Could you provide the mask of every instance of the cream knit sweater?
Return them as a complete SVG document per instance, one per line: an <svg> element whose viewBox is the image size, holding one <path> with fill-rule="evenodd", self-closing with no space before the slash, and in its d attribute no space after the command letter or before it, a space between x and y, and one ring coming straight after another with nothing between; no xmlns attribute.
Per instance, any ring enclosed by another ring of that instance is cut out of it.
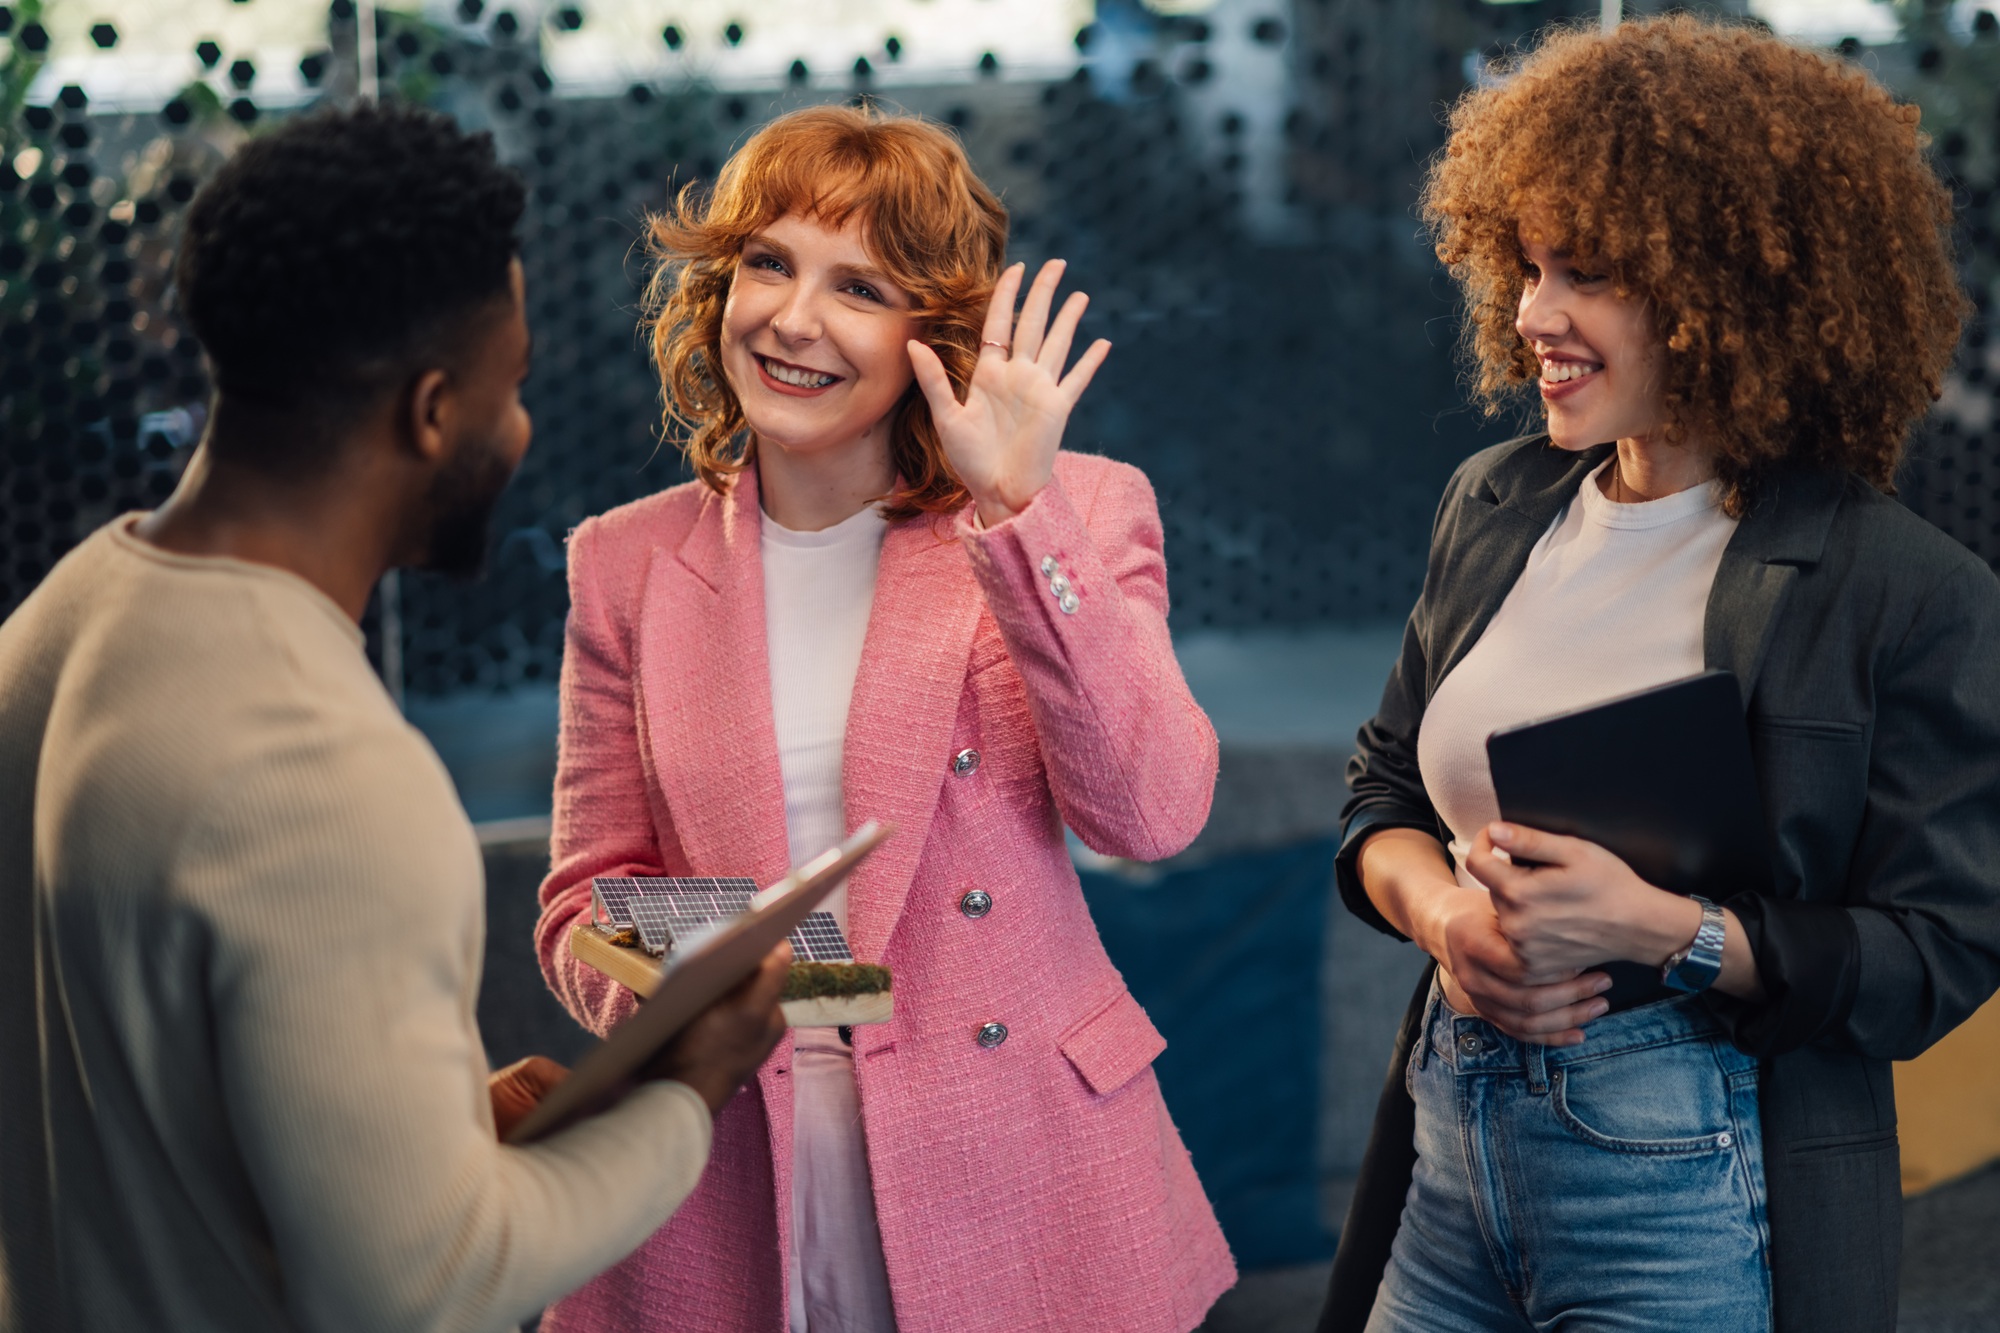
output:
<svg viewBox="0 0 2000 1333"><path fill-rule="evenodd" d="M701 1098L680 1083L648 1083L610 1111L525 1151L495 1143L475 1011L484 925L481 859L471 830L435 754L397 714L369 670L355 625L306 582L270 567L168 554L131 535L129 516L90 537L0 629L0 1330L450 1330L508 1327L634 1249L693 1188L707 1159L711 1123Z"/></svg>

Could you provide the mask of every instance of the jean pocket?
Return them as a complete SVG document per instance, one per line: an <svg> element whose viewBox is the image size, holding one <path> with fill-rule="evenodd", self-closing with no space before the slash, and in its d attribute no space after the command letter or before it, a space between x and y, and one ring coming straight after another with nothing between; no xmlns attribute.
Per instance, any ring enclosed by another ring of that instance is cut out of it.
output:
<svg viewBox="0 0 2000 1333"><path fill-rule="evenodd" d="M1567 1063L1552 1073L1550 1099L1555 1116L1574 1137L1591 1146L1611 1152L1671 1157L1689 1157L1730 1151L1736 1139L1730 1101L1730 1077L1719 1062L1710 1039L1695 1038L1622 1051L1604 1057Z"/></svg>

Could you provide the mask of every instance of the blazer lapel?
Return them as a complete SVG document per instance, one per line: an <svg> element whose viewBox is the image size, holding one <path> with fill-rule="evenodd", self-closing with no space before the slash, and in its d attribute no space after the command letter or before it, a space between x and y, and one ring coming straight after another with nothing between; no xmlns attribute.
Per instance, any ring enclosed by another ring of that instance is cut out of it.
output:
<svg viewBox="0 0 2000 1333"><path fill-rule="evenodd" d="M872 611L850 707L843 757L843 804L850 829L871 818L894 823L897 834L858 869L848 884L849 941L857 959L879 962L907 896L951 760L950 745L984 599L963 546L949 535L948 516L904 521L885 534Z"/></svg>
<svg viewBox="0 0 2000 1333"><path fill-rule="evenodd" d="M1822 471L1800 471L1776 475L1765 482L1725 548L1708 601L1704 626L1704 662L1708 668L1729 670L1736 675L1746 710L1782 606L1800 568L1818 563L1845 482L1838 474Z"/></svg>
<svg viewBox="0 0 2000 1333"><path fill-rule="evenodd" d="M705 494L701 513L677 551L656 550L647 582L640 634L639 683L654 765L678 841L694 875L750 877L763 887L783 877L789 866L783 787L772 715L760 545L760 516L755 469L737 474L727 495Z"/></svg>
<svg viewBox="0 0 2000 1333"><path fill-rule="evenodd" d="M1533 548L1594 467L1609 453L1610 445L1569 453L1545 443L1519 457L1521 465L1491 477L1487 486L1468 495L1445 519L1459 530L1437 545L1449 558L1433 576L1434 593L1427 697L1477 642L1522 573Z"/></svg>

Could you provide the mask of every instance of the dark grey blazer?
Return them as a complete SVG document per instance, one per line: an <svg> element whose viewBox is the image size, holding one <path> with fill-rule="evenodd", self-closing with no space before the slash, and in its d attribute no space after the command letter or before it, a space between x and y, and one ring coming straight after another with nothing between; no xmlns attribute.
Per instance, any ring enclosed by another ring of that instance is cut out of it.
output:
<svg viewBox="0 0 2000 1333"><path fill-rule="evenodd" d="M2000 986L2000 582L1979 558L1856 476L1800 469L1766 480L1725 549L1706 608L1705 665L1734 671L1742 687L1774 852L1775 893L1722 897L1742 919L1769 998L1755 1006L1712 994L1708 1000L1738 1046L1763 1058L1760 1083L1777 1328L1783 1333L1894 1329L1902 1210L1891 1061L1916 1056L1966 1018ZM1393 935L1361 889L1353 861L1367 832L1396 825L1441 832L1418 771L1416 743L1423 712L1439 683L1479 638L1542 535L1610 446L1570 454L1533 435L1484 450L1458 468L1436 516L1426 580L1376 717L1360 732L1337 874L1349 910ZM1428 972L1403 1023L1333 1273L1322 1331L1361 1329L1381 1278L1410 1179L1412 1108L1399 1075L1415 1033Z"/></svg>

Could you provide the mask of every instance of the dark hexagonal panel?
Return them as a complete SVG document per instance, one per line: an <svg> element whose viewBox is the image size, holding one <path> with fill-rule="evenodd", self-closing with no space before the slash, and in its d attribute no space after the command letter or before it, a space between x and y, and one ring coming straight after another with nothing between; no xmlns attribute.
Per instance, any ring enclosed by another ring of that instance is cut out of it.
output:
<svg viewBox="0 0 2000 1333"><path fill-rule="evenodd" d="M1504 51L1536 22L1597 12L1596 0L1266 3L1226 13L1228 44L1202 15L1162 16L1123 0L1075 34L1080 66L1030 88L993 53L940 86L897 87L911 108L957 129L980 172L1009 200L1016 256L1067 255L1095 301L1084 336L1113 336L1120 349L1072 419L1068 442L1144 465L1159 490L1173 564L1176 627L1294 624L1400 616L1422 574L1423 536L1449 465L1495 430L1465 412L1446 345L1376 339L1408 318L1446 329L1452 305L1408 214L1415 172L1442 140L1434 109L1458 94L1466 49ZM664 0L651 13L662 69L637 71L590 95L554 95L540 41L501 0L381 7L382 93L493 116L531 187L523 240L542 370L527 390L542 439L503 504L493 576L468 587L412 575L404 584L405 661L416 694L549 683L559 668L564 610L560 533L583 517L680 479L671 450L658 450L657 383L633 332L631 222L689 182L711 180L733 145L775 112L821 100L812 78L851 69L850 97L920 52L886 27L818 72L801 60L776 64L770 88L709 89L676 80L668 53L745 40L754 2L688 36L688 12ZM0 303L0 342L0 450L11 488L0 494L0 615L90 526L160 493L190 449L160 415L205 401L198 349L163 300L166 262L188 201L240 129L292 114L238 94L271 83L273 51L231 48L189 26L174 39L224 77L169 98L154 117L116 117L65 97L20 111L20 131L44 156L28 181L0 162ZM1904 497L2000 558L1994 429L1938 434ZM1962 176L1960 246L1973 263L1994 265L1996 215L1989 89L1969 122L1932 125L1939 158ZM333 52L353 49L355 5L329 0L327 28L297 65L308 86L346 87ZM1276 60L1280 50L1297 86L1273 119L1251 115L1231 62ZM1281 246L1260 248L1243 217L1260 155L1295 226ZM1989 298L1974 319L1953 383L1990 398L1994 377L1979 353L2000 299ZM1962 47L1996 25L1975 15L1971 32L1948 33L1904 97L1968 63ZM1234 444L1265 440L1289 477L1282 496L1254 489ZM51 53L51 36L0 2L0 30L28 55ZM538 5L556 39L599 17L585 0ZM103 22L68 40L84 51L132 44ZM169 149L162 177L132 181L125 162ZM1916 44L1883 53L1882 70L1914 70L1925 51ZM33 499L12 500L14 477L33 482Z"/></svg>

